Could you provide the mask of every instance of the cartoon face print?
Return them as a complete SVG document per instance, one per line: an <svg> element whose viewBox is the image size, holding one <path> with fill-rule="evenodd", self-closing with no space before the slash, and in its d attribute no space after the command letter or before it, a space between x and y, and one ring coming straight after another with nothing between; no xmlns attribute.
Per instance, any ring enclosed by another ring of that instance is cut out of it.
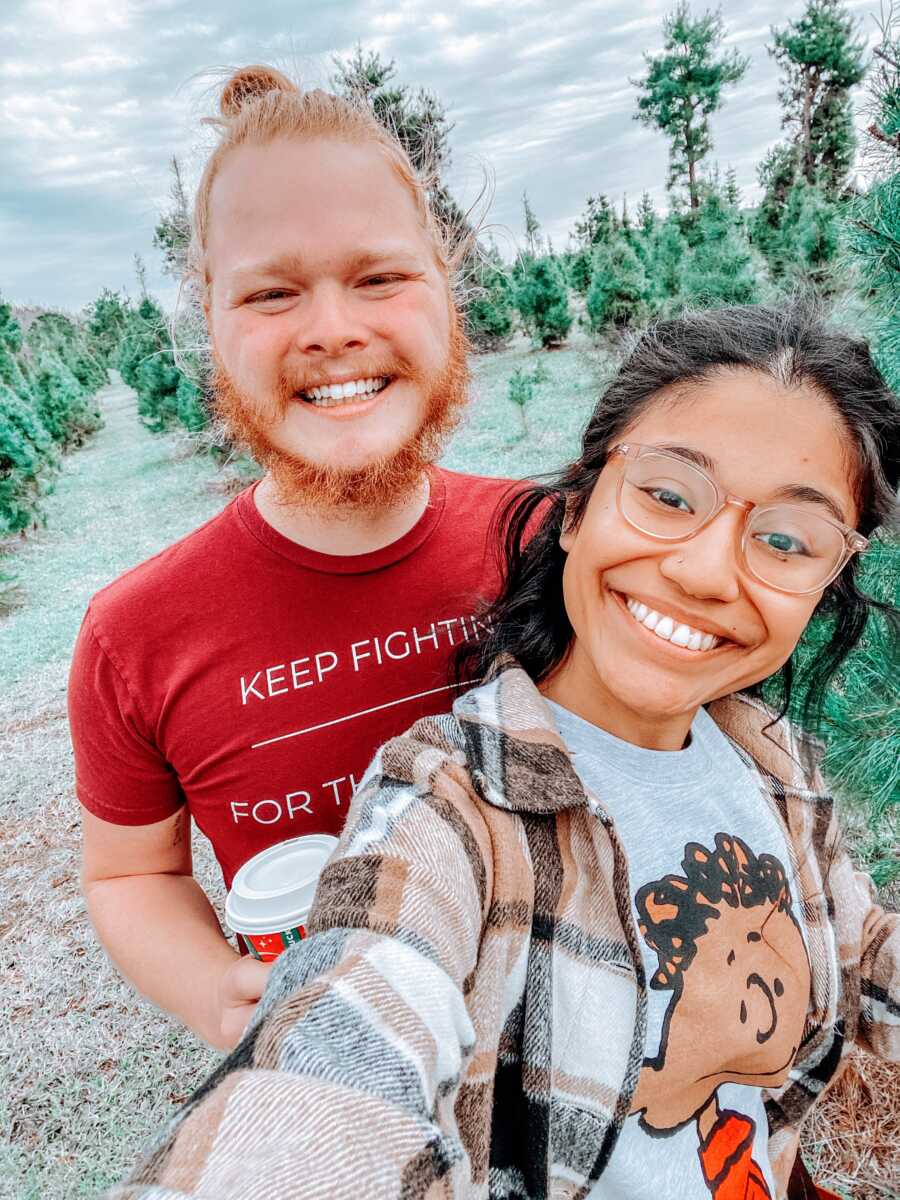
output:
<svg viewBox="0 0 900 1200"><path fill-rule="evenodd" d="M718 1085L727 1082L774 1088L785 1081L801 1041L810 992L810 969L802 935L792 913L790 888L783 865L774 855L756 855L740 838L718 833L712 851L696 842L686 845L682 876L670 875L641 887L636 896L642 936L658 957L658 968L649 981L652 989L672 991L656 1056L645 1060L632 1109L641 1113L641 1126L651 1134L666 1135L708 1111Z"/></svg>

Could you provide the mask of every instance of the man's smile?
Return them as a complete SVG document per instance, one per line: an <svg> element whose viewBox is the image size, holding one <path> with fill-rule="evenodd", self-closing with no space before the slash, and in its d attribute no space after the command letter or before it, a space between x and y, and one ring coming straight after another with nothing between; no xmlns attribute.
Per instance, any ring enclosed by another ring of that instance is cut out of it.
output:
<svg viewBox="0 0 900 1200"><path fill-rule="evenodd" d="M329 408L355 402L357 397L361 398L380 393L393 381L389 376L378 376L331 382L325 382L300 391L296 393L299 398L319 408Z"/></svg>

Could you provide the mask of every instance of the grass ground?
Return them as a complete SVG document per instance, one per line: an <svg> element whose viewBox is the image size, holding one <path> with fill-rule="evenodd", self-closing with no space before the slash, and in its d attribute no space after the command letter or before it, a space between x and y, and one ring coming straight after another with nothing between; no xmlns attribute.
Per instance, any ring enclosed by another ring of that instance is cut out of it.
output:
<svg viewBox="0 0 900 1200"><path fill-rule="evenodd" d="M93 939L77 882L78 824L65 713L65 689L69 655L87 599L98 587L214 514L222 505L221 476L212 462L175 437L151 436L137 424L132 393L118 384L102 396L107 425L90 446L70 458L48 507L48 526L14 556L24 603L0 625L0 1022L5 1030L0 1073L0 1200L61 1200L95 1195L123 1175L145 1140L203 1078L218 1056L123 985ZM494 475L532 475L572 456L604 369L603 360L577 342L571 350L538 356L522 344L477 362L476 402L445 459L451 467ZM810 1153L853 1200L891 1198L892 1154L900 1133L900 1088L896 1074L859 1058L847 1085L823 1105L808 1138ZM546 375L528 409L529 437L520 440L520 415L506 399L506 382L516 366L530 370L539 357ZM203 840L194 845L198 874L216 904L223 902L217 870Z"/></svg>

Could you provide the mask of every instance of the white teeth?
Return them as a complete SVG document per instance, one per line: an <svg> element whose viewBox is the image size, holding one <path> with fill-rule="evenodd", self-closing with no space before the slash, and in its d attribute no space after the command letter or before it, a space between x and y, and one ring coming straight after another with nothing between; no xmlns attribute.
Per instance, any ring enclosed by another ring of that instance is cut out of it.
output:
<svg viewBox="0 0 900 1200"><path fill-rule="evenodd" d="M714 635L697 630L686 624L676 622L673 618L661 614L630 597L625 597L626 606L635 619L658 636L672 644L697 652L713 649L720 643L720 639Z"/></svg>
<svg viewBox="0 0 900 1200"><path fill-rule="evenodd" d="M674 621L669 616L663 616L659 618L654 630L655 634L664 640L669 640L674 632L675 626Z"/></svg>
<svg viewBox="0 0 900 1200"><path fill-rule="evenodd" d="M382 390L391 381L386 377L377 377L350 381L343 383L319 386L308 389L300 394L306 400L320 407L327 408L353 398Z"/></svg>

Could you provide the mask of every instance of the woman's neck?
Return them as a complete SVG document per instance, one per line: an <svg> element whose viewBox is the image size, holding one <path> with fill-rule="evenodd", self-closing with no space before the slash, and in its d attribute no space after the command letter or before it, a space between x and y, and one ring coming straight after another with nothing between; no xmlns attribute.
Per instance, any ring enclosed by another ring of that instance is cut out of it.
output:
<svg viewBox="0 0 900 1200"><path fill-rule="evenodd" d="M543 695L571 712L615 737L645 749L660 751L680 751L686 746L697 709L688 712L669 714L647 713L634 710L615 697L592 672L589 678L571 654L538 688Z"/></svg>

